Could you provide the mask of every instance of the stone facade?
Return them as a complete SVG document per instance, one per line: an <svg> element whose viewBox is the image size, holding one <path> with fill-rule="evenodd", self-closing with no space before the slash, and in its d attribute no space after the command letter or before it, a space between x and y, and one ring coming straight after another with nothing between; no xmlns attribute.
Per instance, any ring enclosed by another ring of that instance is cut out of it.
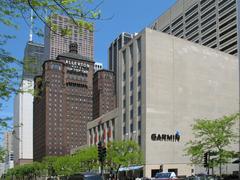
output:
<svg viewBox="0 0 240 180"><path fill-rule="evenodd" d="M165 171L171 170L177 172L178 175L190 175L193 173L205 172L205 170L190 165L190 159L186 156L184 151L187 142L193 138L191 127L195 120L202 118L215 119L230 114L238 112L239 92L239 87L237 57L203 46L157 31L150 29L144 29L119 51L119 73L117 77L119 80L119 90L118 105L119 113L118 117L120 120L116 122L116 139L132 139L138 141L144 153L145 166L144 167L144 173L147 177L151 177L158 170L161 164ZM222 172L231 174L238 169L237 165L228 164L222 168ZM165 138L156 139L152 138L154 134L159 134ZM178 141L172 137L176 135L180 136ZM233 149L238 150L238 144L232 146Z"/></svg>

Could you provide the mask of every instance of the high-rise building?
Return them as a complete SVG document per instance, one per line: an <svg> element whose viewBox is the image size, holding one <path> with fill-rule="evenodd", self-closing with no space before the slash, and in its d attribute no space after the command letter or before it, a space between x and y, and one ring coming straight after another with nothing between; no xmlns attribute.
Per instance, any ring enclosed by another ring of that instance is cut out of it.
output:
<svg viewBox="0 0 240 180"><path fill-rule="evenodd" d="M236 0L177 0L177 2L168 10L162 15L153 22L150 26L152 29L161 31L178 37L186 39L190 41L222 51L233 55L237 55L237 9Z"/></svg>
<svg viewBox="0 0 240 180"><path fill-rule="evenodd" d="M107 113L108 112L109 112L115 108L116 108L116 95L114 90L115 84L115 76L114 72L107 70L98 70L98 71L94 73L93 84L93 119L95 119L102 115Z"/></svg>
<svg viewBox="0 0 240 180"><path fill-rule="evenodd" d="M23 74L22 78L24 79L29 78L33 79L35 77L33 76L40 75L42 72L42 65L44 61L43 56L44 51L44 47L42 44L36 43L32 41L28 41L25 48L24 55L24 63Z"/></svg>
<svg viewBox="0 0 240 180"><path fill-rule="evenodd" d="M161 32L146 28L131 40L119 51L118 72L117 79L119 79L118 92L118 108L88 123L88 141L90 145L96 144L103 139L106 141L131 139L139 143L143 152L144 162L143 172L146 177L153 177L159 171L161 166L163 170L167 172L171 171L180 176L185 176L205 172L205 168L197 165L191 165L190 157L184 156L187 141L193 140L192 127L196 119L215 119L220 117L238 112L239 98L239 82L237 60L235 56L175 37ZM238 170L238 165L230 163L222 166L222 173L227 174L232 174ZM231 145L232 151L238 151L238 144L234 143ZM234 127L234 132L239 133L238 125ZM218 170L214 170L216 174Z"/></svg>
<svg viewBox="0 0 240 180"><path fill-rule="evenodd" d="M24 60L24 66L22 78L19 90L23 92L15 95L14 102L14 118L13 116L14 124L14 137L13 141L14 157L14 163L19 165L20 164L31 163L33 158L33 100L33 92L34 82L33 80L34 76L41 74L42 71L43 55L44 48L43 45L29 41L25 47Z"/></svg>
<svg viewBox="0 0 240 180"><path fill-rule="evenodd" d="M136 34L132 34L124 32L123 32L112 42L108 50L108 60L109 70L113 71L115 74L115 75L117 75L119 70L117 69L119 68L118 65L119 56L118 51L133 38ZM117 97L119 95L118 91L118 87L117 87L119 83L118 80L120 80L115 76L115 83L114 90ZM118 105L117 98L116 100L116 106Z"/></svg>
<svg viewBox="0 0 240 180"><path fill-rule="evenodd" d="M59 54L56 60L48 60L43 63L43 75L35 78L35 90L38 94L34 98L34 115L33 128L34 160L40 160L46 156L57 156L69 154L71 149L87 144L87 122L92 121L93 88L93 83L94 63L93 59L90 59L77 54L78 50L77 42L70 45L70 52Z"/></svg>
<svg viewBox="0 0 240 180"><path fill-rule="evenodd" d="M116 73L117 71L117 63L119 58L118 55L118 50L119 50L133 38L133 34L128 33L124 32L120 34L111 44L108 50L108 60L109 70L110 70Z"/></svg>
<svg viewBox="0 0 240 180"><path fill-rule="evenodd" d="M4 163L5 161L5 168L4 166L5 171L9 169L14 167L14 162L13 147L13 137L12 132L5 132L4 135L4 142L3 147L6 151L5 158Z"/></svg>
<svg viewBox="0 0 240 180"><path fill-rule="evenodd" d="M94 42L93 31L88 28L85 26L80 27L73 23L71 19L68 17L60 15L55 14L55 15L50 16L50 20L52 24L52 25L56 25L56 31L52 31L47 25L45 28L44 43L45 49L44 54L45 60L54 59L56 59L57 56L62 53L68 52L68 48L71 42L72 43L77 43L78 45L78 53L83 56L89 59L93 59L94 54ZM61 30L63 29L67 29L71 31L71 35L69 35L61 36Z"/></svg>

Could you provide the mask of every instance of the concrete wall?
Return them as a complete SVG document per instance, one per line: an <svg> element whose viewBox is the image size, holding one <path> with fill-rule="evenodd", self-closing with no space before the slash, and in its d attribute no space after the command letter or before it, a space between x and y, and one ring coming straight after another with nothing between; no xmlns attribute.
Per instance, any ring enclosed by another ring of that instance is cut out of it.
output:
<svg viewBox="0 0 240 180"><path fill-rule="evenodd" d="M14 133L15 131L14 138L14 160L16 164L27 161L27 162L31 162L33 158L33 96L31 93L27 93L28 90L32 90L33 88L33 80L31 79L26 79L24 80L23 80L20 89L27 92L17 94L14 101L14 126L15 124Z"/></svg>
<svg viewBox="0 0 240 180"><path fill-rule="evenodd" d="M144 61L146 62L145 71L146 82L144 82L146 87L146 107L145 111L146 115L145 155L146 165L146 175L150 177L150 171L148 171L148 166L163 164L173 165L172 167L178 168L179 164L186 164L190 163L189 158L184 155L185 144L193 138L191 129L191 125L196 119L203 118L207 118L211 119L218 118L222 116L238 112L238 103L239 99L238 94L239 90L238 85L237 58L218 51L189 42L172 36L148 29L143 32L146 39L145 49L146 55ZM180 142L151 141L151 133L164 134L175 134L177 130L180 132ZM186 172L179 169L179 175L187 174L191 174L191 166Z"/></svg>
<svg viewBox="0 0 240 180"><path fill-rule="evenodd" d="M151 27L155 25L153 24L156 24L157 29L161 29L170 24L172 20L173 20L178 17L190 7L198 1L200 0L177 0L175 4L164 13L164 14L160 16L152 23Z"/></svg>

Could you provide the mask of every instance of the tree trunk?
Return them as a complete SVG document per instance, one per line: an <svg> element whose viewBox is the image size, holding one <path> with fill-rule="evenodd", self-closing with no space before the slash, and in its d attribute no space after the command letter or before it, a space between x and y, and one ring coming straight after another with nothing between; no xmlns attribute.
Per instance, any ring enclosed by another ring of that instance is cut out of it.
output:
<svg viewBox="0 0 240 180"><path fill-rule="evenodd" d="M222 160L221 156L222 150L220 150L219 158L220 162L219 166L219 170L220 178L222 175L222 165L221 160Z"/></svg>
<svg viewBox="0 0 240 180"><path fill-rule="evenodd" d="M120 164L117 169L116 176L116 180L118 180L118 175L119 169L121 166Z"/></svg>
<svg viewBox="0 0 240 180"><path fill-rule="evenodd" d="M222 163L220 162L219 168L220 178L222 175Z"/></svg>

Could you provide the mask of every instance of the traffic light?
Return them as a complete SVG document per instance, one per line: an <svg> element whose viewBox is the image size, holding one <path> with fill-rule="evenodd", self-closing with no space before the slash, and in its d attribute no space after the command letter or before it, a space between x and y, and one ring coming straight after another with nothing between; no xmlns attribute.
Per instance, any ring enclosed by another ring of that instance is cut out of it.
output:
<svg viewBox="0 0 240 180"><path fill-rule="evenodd" d="M106 158L107 152L105 145L104 147L101 141L100 143L99 141L98 146L98 158L100 162L104 162Z"/></svg>
<svg viewBox="0 0 240 180"><path fill-rule="evenodd" d="M106 147L103 147L102 150L103 162L106 158L107 152Z"/></svg>
<svg viewBox="0 0 240 180"><path fill-rule="evenodd" d="M208 167L208 152L207 152L205 153L204 154L204 167Z"/></svg>
<svg viewBox="0 0 240 180"><path fill-rule="evenodd" d="M102 157L102 150L103 146L102 148L102 143L103 142L99 141L98 146L98 158L101 163L103 158Z"/></svg>

